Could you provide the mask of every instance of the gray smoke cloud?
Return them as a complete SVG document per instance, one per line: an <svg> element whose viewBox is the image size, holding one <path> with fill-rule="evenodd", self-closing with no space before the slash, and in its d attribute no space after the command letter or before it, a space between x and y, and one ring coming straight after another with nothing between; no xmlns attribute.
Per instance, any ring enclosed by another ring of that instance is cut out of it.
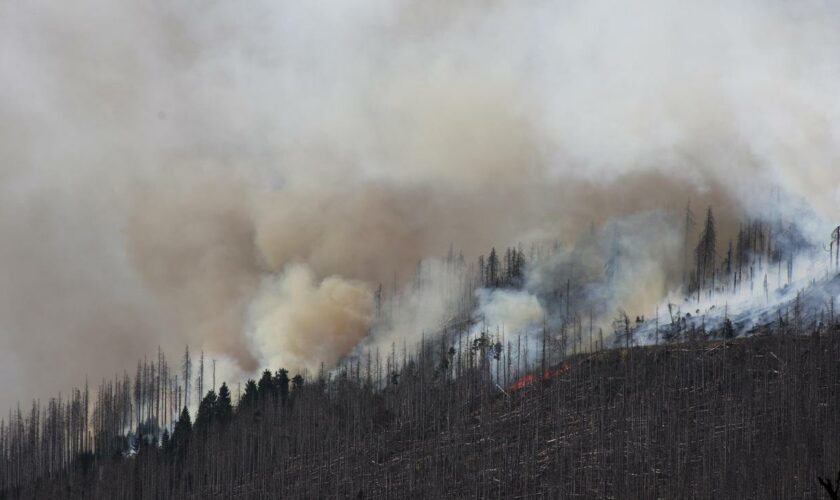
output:
<svg viewBox="0 0 840 500"><path fill-rule="evenodd" d="M301 368L335 361L368 335L375 313L374 291L379 283L406 282L424 257L441 254L453 241L470 261L491 247L552 240L577 241L593 225L607 235L629 215L672 222L690 197L698 207L714 204L725 236L736 230L737 218L777 208L790 217L809 212L808 236L822 238L840 203L840 104L834 95L840 81L840 12L834 4L745 1L679 2L658 0L635 6L609 0L548 2L369 0L358 2L123 2L0 2L0 271L0 371L8 379L0 403L50 395L91 377L94 381L127 368L160 345L173 354L188 344L222 360L226 377L241 376L269 363ZM657 296L676 285L678 261L658 258L673 249L677 224L664 222L642 234L665 243L635 256L647 290ZM429 309L416 300L410 316L382 336L386 340L436 326L447 314L443 303ZM795 200L796 211L773 200ZM639 309L662 299L650 296Z"/></svg>

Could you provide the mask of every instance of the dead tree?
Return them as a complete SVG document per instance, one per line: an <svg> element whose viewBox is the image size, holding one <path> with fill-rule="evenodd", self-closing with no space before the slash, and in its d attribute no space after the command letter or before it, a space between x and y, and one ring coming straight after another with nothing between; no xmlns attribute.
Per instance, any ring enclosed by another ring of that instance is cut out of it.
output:
<svg viewBox="0 0 840 500"><path fill-rule="evenodd" d="M715 274L716 238L715 222L711 207L708 207L706 221L697 246L695 250L697 298L700 299L700 291L706 288L708 282L710 282L710 288L714 288Z"/></svg>
<svg viewBox="0 0 840 500"><path fill-rule="evenodd" d="M687 286L688 259L689 245L689 238L691 230L695 224L693 212L691 211L690 204L690 200L686 204L685 220L684 251L683 274L683 285Z"/></svg>
<svg viewBox="0 0 840 500"><path fill-rule="evenodd" d="M831 500L840 500L840 471L838 471L834 484L830 478L817 477L818 482L824 487Z"/></svg>
<svg viewBox="0 0 840 500"><path fill-rule="evenodd" d="M183 361L183 369L184 391L184 397L183 401L185 406L189 406L190 390L190 382L192 370L192 363L189 352L189 346L186 346Z"/></svg>

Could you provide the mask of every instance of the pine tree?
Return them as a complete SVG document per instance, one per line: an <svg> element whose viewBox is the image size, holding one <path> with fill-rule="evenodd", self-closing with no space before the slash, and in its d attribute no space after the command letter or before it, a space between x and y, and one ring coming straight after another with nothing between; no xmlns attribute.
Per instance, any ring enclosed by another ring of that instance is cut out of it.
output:
<svg viewBox="0 0 840 500"><path fill-rule="evenodd" d="M216 412L217 397L214 391L210 390L202 400L199 406L195 422L195 429L201 431L206 431L213 423Z"/></svg>
<svg viewBox="0 0 840 500"><path fill-rule="evenodd" d="M495 248L492 248L487 261L486 271L487 275L485 282L487 287L494 288L499 286L500 269L499 268L499 260Z"/></svg>
<svg viewBox="0 0 840 500"><path fill-rule="evenodd" d="M303 382L303 377L299 374L298 374L293 377L292 381L292 385L293 391L297 392L301 389L302 389L304 381Z"/></svg>
<svg viewBox="0 0 840 500"><path fill-rule="evenodd" d="M225 382L223 382L220 388L216 402L215 409L215 420L221 425L227 425L230 421L232 417L233 411L230 392Z"/></svg>
<svg viewBox="0 0 840 500"><path fill-rule="evenodd" d="M288 375L288 371L282 368L277 371L274 381L275 388L279 396L281 404L285 405L288 401L289 389L289 385L290 381Z"/></svg>
<svg viewBox="0 0 840 500"><path fill-rule="evenodd" d="M258 393L258 388L256 383L253 379L249 379L246 383L245 387L245 391L240 400L238 406L239 411L244 408L252 407L256 406L259 398Z"/></svg>
<svg viewBox="0 0 840 500"><path fill-rule="evenodd" d="M728 317L724 319L723 325L721 331L722 336L726 339L730 339L734 337L735 333L734 326L731 320Z"/></svg>
<svg viewBox="0 0 840 500"><path fill-rule="evenodd" d="M163 433L161 437L161 449L166 453L170 453L171 449L170 435L168 429L164 429Z"/></svg>
<svg viewBox="0 0 840 500"><path fill-rule="evenodd" d="M178 458L181 459L185 457L191 439L192 429L190 414L186 406L185 406L182 411L173 431L171 439L171 445L173 454Z"/></svg>
<svg viewBox="0 0 840 500"><path fill-rule="evenodd" d="M268 402L274 396L275 392L274 380L270 371L266 369L263 373L258 383L258 399L264 403Z"/></svg>

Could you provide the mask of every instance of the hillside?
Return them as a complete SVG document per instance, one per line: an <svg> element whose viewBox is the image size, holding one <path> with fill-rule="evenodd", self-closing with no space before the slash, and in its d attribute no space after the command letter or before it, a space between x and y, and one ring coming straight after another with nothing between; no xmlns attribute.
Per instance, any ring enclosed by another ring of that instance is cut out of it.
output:
<svg viewBox="0 0 840 500"><path fill-rule="evenodd" d="M49 471L46 478L10 488L9 449L5 447L4 498L65 496L106 498L128 497L347 498L440 497L688 498L825 498L815 476L833 475L840 463L840 332L836 327L819 335L796 335L784 330L762 337L610 350L569 358L570 369L544 382L511 392L496 385L489 367L493 359L479 348L456 364L457 377L440 375L438 346L426 345L382 391L375 391L358 364L331 380L314 380L292 390L287 398L268 386L259 388L260 399L242 403L229 425L216 421L193 428L188 444L179 450L142 443L131 457L77 459L71 472Z"/></svg>

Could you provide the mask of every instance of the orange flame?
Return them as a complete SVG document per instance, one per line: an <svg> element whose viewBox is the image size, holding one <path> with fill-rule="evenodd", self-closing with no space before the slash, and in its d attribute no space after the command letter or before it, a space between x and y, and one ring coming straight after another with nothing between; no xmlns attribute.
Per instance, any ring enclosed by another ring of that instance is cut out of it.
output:
<svg viewBox="0 0 840 500"><path fill-rule="evenodd" d="M515 392L533 384L535 380L534 374L529 373L515 381L510 387L510 392ZM570 370L570 365L566 361L557 368L553 370L546 370L543 374L542 380L549 380Z"/></svg>

